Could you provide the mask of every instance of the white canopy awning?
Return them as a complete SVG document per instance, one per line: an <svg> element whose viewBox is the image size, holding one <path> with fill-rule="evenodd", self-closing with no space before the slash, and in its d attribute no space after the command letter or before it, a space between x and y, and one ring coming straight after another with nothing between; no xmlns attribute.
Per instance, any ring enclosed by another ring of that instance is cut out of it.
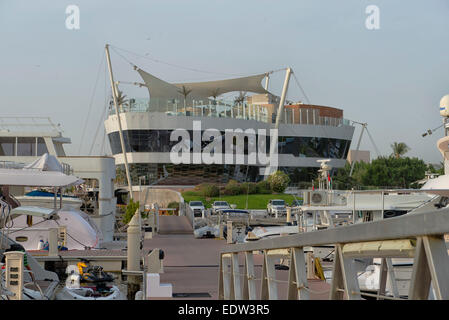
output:
<svg viewBox="0 0 449 320"><path fill-rule="evenodd" d="M65 187L73 185L79 185L85 181L73 175L67 175L62 172L62 166L59 162L56 157L46 154L43 155L43 156L21 169L0 168L0 185L17 186L44 187Z"/></svg>
<svg viewBox="0 0 449 320"><path fill-rule="evenodd" d="M235 91L241 91L259 93L268 93L261 84L262 79L268 74L265 73L252 76L231 79L212 81L202 82L176 83L172 84L164 81L144 71L137 67L135 68L145 82L145 86L148 88L150 95L150 99L184 99L184 95L182 93L184 87L186 91L190 91L186 98L188 100L199 100L206 99L209 97L216 97L222 94Z"/></svg>
<svg viewBox="0 0 449 320"><path fill-rule="evenodd" d="M65 187L73 185L77 185L82 183L85 181L75 176L70 175L66 175L61 172L53 171L45 171L25 169L0 169L0 185L17 186L44 187Z"/></svg>
<svg viewBox="0 0 449 320"><path fill-rule="evenodd" d="M53 209L46 208L34 206L20 206L11 210L11 216L13 219L18 216L23 215L27 215L31 216L42 217L46 219L49 219L53 217L56 213L57 212Z"/></svg>

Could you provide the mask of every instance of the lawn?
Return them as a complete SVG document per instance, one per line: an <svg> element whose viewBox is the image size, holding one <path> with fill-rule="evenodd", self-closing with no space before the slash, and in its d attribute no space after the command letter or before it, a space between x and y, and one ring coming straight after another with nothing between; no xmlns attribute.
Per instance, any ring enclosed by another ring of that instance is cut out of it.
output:
<svg viewBox="0 0 449 320"><path fill-rule="evenodd" d="M246 209L246 202L248 199L248 209L266 209L269 200L274 199L280 199L285 200L289 205L296 198L292 195L288 194L255 194L245 195L225 196L209 198L206 199L204 196L199 195L194 191L187 191L182 194L185 202L194 201L202 201L206 208L210 208L213 202L219 200L226 201L230 204L236 204L238 209Z"/></svg>

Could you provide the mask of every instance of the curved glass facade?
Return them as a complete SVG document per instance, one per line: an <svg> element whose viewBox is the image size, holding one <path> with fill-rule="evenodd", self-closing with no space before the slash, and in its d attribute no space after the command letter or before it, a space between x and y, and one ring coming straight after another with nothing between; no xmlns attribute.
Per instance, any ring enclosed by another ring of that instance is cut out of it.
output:
<svg viewBox="0 0 449 320"><path fill-rule="evenodd" d="M351 140L336 139L332 138L308 137L297 137L279 136L278 151L279 154L291 154L297 157L318 157L323 158L346 159ZM170 141L170 135L173 130L125 130L123 133L126 152L170 152L177 141ZM108 136L113 155L122 153L120 143L119 132L111 132ZM269 136L266 142L267 148L266 152L269 152ZM247 152L247 141L245 141L245 155ZM209 142L202 142L203 149ZM224 138L223 143L222 150L225 151ZM193 137L192 131L189 131L190 137Z"/></svg>

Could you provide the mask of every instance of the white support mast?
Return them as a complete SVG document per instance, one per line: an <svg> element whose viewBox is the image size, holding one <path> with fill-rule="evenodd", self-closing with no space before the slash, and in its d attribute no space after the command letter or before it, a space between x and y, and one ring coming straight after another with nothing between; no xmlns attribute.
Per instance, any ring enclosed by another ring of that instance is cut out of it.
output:
<svg viewBox="0 0 449 320"><path fill-rule="evenodd" d="M129 193L130 195L130 199L133 199L132 189L132 185L130 175L128 163L126 153L123 135L120 116L118 108L117 95L117 88L115 83L113 77L111 62L109 52L109 46L107 43L105 46L106 55L108 66L112 92L116 115L118 120L119 134L120 140L125 166L126 175L128 184Z"/></svg>
<svg viewBox="0 0 449 320"><path fill-rule="evenodd" d="M269 74L271 73L266 73L265 84L265 85L264 89L268 91L269 83Z"/></svg>
<svg viewBox="0 0 449 320"><path fill-rule="evenodd" d="M271 161L272 159L272 155L273 155L278 144L278 132L280 121L282 118L282 114L284 110L284 105L287 93L290 77L292 72L291 68L287 68L282 92L278 108L275 125L275 134L271 136L270 147L270 166L265 169L265 173L264 175L266 179L272 172L273 168Z"/></svg>
<svg viewBox="0 0 449 320"><path fill-rule="evenodd" d="M287 93L289 82L291 74L292 73L291 68L287 68L286 70L286 74L285 78L282 92L279 104L278 109L275 126L275 129L278 129L279 127L280 120L282 119L282 114L284 110L284 105Z"/></svg>
<svg viewBox="0 0 449 320"><path fill-rule="evenodd" d="M353 121L355 122L353 123L358 123L362 125L362 127L361 134L360 134L358 142L354 156L357 157L357 153L358 153L361 141L362 136L367 125L367 123L361 123ZM354 167L356 160L357 159L353 159L352 162L350 171L349 175L351 178L353 171Z"/></svg>

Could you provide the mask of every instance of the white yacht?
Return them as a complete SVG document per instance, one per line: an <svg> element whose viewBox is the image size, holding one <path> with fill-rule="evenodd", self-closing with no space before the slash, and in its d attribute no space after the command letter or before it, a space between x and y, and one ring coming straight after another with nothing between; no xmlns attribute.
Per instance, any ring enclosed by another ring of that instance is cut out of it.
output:
<svg viewBox="0 0 449 320"><path fill-rule="evenodd" d="M77 198L69 197L62 197L60 207L71 207L77 210L80 209L89 214L90 218L101 231L103 237L103 241L108 242L113 240L116 206L116 199L114 195L115 163L114 158L106 156L67 156L63 145L71 143L71 139L63 136L61 126L55 124L47 117L25 117L1 116L0 121L0 166L7 168L11 167L14 163L29 164L36 161L46 153L56 158L61 164L64 172L74 175L85 180L85 185L74 191ZM24 205L54 208L52 198L43 193L28 193L36 190L20 186L12 186L10 192ZM87 189L88 186L98 188L96 192L88 192L80 188ZM43 190L53 193L55 190ZM35 167L40 165L36 162Z"/></svg>
<svg viewBox="0 0 449 320"><path fill-rule="evenodd" d="M83 221L82 217L74 211L72 220L66 219L67 215L63 214L59 215L56 194L54 199L55 203L54 210L44 208L23 206L9 193L10 189L17 187L28 187L26 186L61 188L79 184L85 182L75 176L63 173L62 167L53 156L44 155L39 161L26 166L11 163L12 168L0 168L1 197L0 202L0 262L1 266L0 293L0 299L12 299L16 300L53 299L59 282L58 276L54 273L44 270L36 260L27 252L25 247L33 243L36 248L40 240L36 240L36 236L50 238L50 233L54 233L57 224L57 236L61 247L67 245L68 230L75 232L82 232L89 229L90 225L78 226L74 225L74 221ZM75 234L72 236L87 242L86 238L81 238L84 234ZM33 224L34 218L40 218L39 222ZM25 219L25 226L21 224L21 219ZM36 165L38 163L44 164L42 168ZM55 221L56 225L47 225ZM37 223L43 224L36 228Z"/></svg>
<svg viewBox="0 0 449 320"><path fill-rule="evenodd" d="M101 231L85 213L70 206L63 207L62 194L59 195L59 202L56 193L54 193L52 209L35 206L24 206L13 196L9 194L10 188L21 186L45 187L58 188L82 184L84 181L73 175L67 175L61 172L62 167L55 157L45 154L35 162L20 169L0 169L0 180L2 185L7 187L2 187L2 197L0 201L2 216L5 220L4 227L11 238L22 245L27 250L46 249L45 242L48 248L49 228L57 228L64 238L61 242L61 249L71 250L76 249L80 250L88 248L95 248L103 238Z"/></svg>

